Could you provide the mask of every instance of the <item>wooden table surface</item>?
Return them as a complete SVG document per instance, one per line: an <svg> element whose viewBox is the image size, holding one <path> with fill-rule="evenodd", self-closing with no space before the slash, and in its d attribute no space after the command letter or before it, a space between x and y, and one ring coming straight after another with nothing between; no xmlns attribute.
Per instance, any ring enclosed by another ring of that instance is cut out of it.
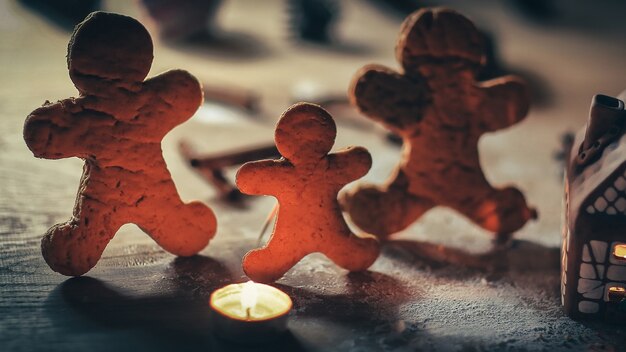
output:
<svg viewBox="0 0 626 352"><path fill-rule="evenodd" d="M231 345L211 336L207 302L210 292L223 285L246 280L240 267L243 254L254 247L264 219L274 203L273 198L250 198L237 206L218 200L213 190L184 163L176 148L183 137L208 154L247 145L271 142L274 122L298 95L313 89L344 95L353 72L368 62L395 66L393 48L401 18L382 11L367 0L342 2L343 10L338 30L340 44L327 47L292 43L285 32L287 15L283 1L226 1L220 13L220 25L234 44L224 47L155 45L155 59L151 75L172 68L185 68L209 85L242 87L260 93L262 112L255 116L215 104L205 104L193 119L172 131L163 142L164 155L183 200L200 199L215 209L219 223L217 236L199 256L178 259L162 250L134 225L125 225L109 245L97 266L82 278L68 278L51 271L42 259L39 246L42 234L54 223L66 221L71 213L82 166L81 159L37 160L27 149L21 136L24 117L46 100L55 100L77 95L67 75L65 56L69 35L12 1L0 1L0 350L49 351L170 350L312 350L316 351L511 350L626 350L626 328L594 323L578 323L564 316L560 308L558 253L562 197L561 166L554 158L561 134L583 126L593 93L617 94L626 87L626 26L621 19L626 6L617 1L604 1L605 10L596 12L589 4L565 7L569 2L556 1L564 16L551 24L537 24L519 17L503 2L475 1L443 1L466 14L495 36L499 56L511 71L522 73L532 83L537 99L528 119L516 126L484 137L480 142L481 160L490 181L496 185L515 184L525 191L528 201L538 207L540 219L522 228L510 249L494 253L489 235L448 209L435 209L384 246L383 254L367 273L347 274L320 255L308 256L276 284L295 299L287 337L269 346L254 348ZM355 144L369 147L375 163L365 180L383 182L399 158L399 149L385 140L382 131L364 120L351 122L357 113L348 108L331 110L340 124L336 149ZM431 250L438 245L448 246L451 265L423 259L425 248ZM135 2L105 1L107 9L143 18Z"/></svg>

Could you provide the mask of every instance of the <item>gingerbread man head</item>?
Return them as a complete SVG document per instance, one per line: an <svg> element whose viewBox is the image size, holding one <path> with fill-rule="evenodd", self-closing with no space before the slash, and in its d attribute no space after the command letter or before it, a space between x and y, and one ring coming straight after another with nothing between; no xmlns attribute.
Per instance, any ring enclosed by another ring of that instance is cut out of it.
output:
<svg viewBox="0 0 626 352"><path fill-rule="evenodd" d="M68 65L70 77L81 93L95 93L99 90L114 86L135 90L145 79L150 69L153 58L153 45L149 33L138 21L122 15L100 12L94 12L75 28L68 47ZM103 80L108 82L103 85Z"/></svg>
<svg viewBox="0 0 626 352"><path fill-rule="evenodd" d="M275 140L278 151L287 159L294 164L308 163L312 163L324 157L329 153L333 146L336 135L336 126L331 116L324 110L310 104L301 104L289 110L289 114L284 114L278 123L275 132Z"/></svg>
<svg viewBox="0 0 626 352"><path fill-rule="evenodd" d="M424 9L409 16L403 23L396 48L396 58L405 70L406 74L416 74L422 64L435 65L448 65L454 61L477 70L485 61L485 57L482 36L472 22L465 17L453 11L443 8L434 8L432 9Z"/></svg>

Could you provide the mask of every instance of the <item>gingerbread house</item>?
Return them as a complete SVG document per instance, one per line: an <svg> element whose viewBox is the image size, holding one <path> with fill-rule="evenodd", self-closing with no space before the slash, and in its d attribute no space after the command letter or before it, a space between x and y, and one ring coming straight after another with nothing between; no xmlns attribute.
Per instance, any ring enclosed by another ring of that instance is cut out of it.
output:
<svg viewBox="0 0 626 352"><path fill-rule="evenodd" d="M568 160L565 184L565 212L561 259L561 297L566 313L573 318L595 318L610 320L626 321L626 111L622 100L603 95L596 95L593 99L588 123L586 127L576 135Z"/></svg>

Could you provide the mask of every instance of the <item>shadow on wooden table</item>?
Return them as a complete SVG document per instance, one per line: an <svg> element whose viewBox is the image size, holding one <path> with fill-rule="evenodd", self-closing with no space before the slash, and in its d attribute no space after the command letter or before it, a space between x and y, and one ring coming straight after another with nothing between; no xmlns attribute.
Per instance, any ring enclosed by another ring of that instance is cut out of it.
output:
<svg viewBox="0 0 626 352"><path fill-rule="evenodd" d="M402 240L392 240L385 244L383 253L392 258L410 263L411 265L429 267L434 275L454 280L466 280L470 278L477 278L490 282L507 282L547 292L555 299L559 297L560 279L560 249L555 247L547 247L537 243L521 240L513 240L503 245L494 245L491 250L481 253L472 253L459 249L426 242Z"/></svg>
<svg viewBox="0 0 626 352"><path fill-rule="evenodd" d="M135 279L132 292L92 277L80 277L70 278L56 287L49 295L46 302L46 310L54 325L59 327L58 334L67 338L67 346L80 349L92 347L104 338L111 350L158 350L253 351L253 347L241 346L215 338L211 332L207 293L222 285L224 281L232 281L231 275L221 263L211 258L202 256L196 256L188 258L177 258L172 263L173 271L166 270L162 280L150 280L154 275ZM303 349L290 333L267 347L277 351L295 351ZM76 339L76 336L87 336L86 340ZM122 282L128 285L128 279Z"/></svg>
<svg viewBox="0 0 626 352"><path fill-rule="evenodd" d="M291 319L290 326L293 334L306 346L315 346L314 350L360 350L358 346L366 350L394 350L394 344L405 345L414 335L424 333L420 326L413 326L411 322L405 322L401 317L401 307L411 300L420 299L421 290L407 287L403 282L380 272L365 271L367 272L352 273L345 275L345 289L336 283L327 285L323 281L314 286L306 285L296 287L280 284L276 285L289 294L294 300L294 314L298 319Z"/></svg>
<svg viewBox="0 0 626 352"><path fill-rule="evenodd" d="M360 325L370 328L375 325L394 323L398 318L399 307L410 299L416 299L414 289L411 291L403 285L401 281L379 272L365 271L367 272L348 273L346 277L346 290L342 289L340 293L324 293L324 289L320 290L315 290L303 287L294 287L280 284L276 285L291 296L294 300L294 308L299 318L312 318L321 319L340 324L345 323L353 327Z"/></svg>

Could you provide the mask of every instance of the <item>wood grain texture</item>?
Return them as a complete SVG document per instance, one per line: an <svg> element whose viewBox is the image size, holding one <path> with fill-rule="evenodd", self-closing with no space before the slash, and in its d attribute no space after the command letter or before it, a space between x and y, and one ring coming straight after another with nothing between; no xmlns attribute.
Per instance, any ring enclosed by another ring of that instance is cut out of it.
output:
<svg viewBox="0 0 626 352"><path fill-rule="evenodd" d="M211 246L192 258L178 259L162 250L132 224L122 227L88 277L70 280L49 270L40 254L40 239L47 228L70 217L83 162L77 159L37 160L28 152L21 135L25 116L44 101L77 95L67 75L65 54L69 33L61 32L12 2L0 2L0 165L0 351L109 351L168 350L251 351L215 340L209 332L207 301L211 290L229 283L246 280L241 270L241 257L256 245L256 236L275 200L268 198L250 198L236 208L216 200L214 191L185 165L176 147L182 137L189 138L200 151L208 153L271 142L274 120L290 103L289 92L296 83L308 80L343 95L356 69L371 61L393 66L393 47L400 22L380 14L363 1L345 2L342 40L360 51L358 56L341 46L329 51L307 46L294 47L283 37L280 17L283 1L226 1L220 18L228 30L248 33L258 41L244 56L202 48L156 46L152 76L175 66L186 69L204 81L233 84L262 92L264 115L271 117L251 119L217 106L203 107L192 120L169 133L162 144L164 157L183 201L200 200L214 208L220 228ZM499 5L452 0L459 11L475 19L491 18L490 23L497 31L502 57L512 66L544 80L552 92L552 104L533 109L523 124L482 138L479 147L487 179L496 186L513 181L539 209L543 219L522 229L516 236L521 240L503 257L489 254L490 236L447 209L434 209L384 247L382 256L366 274L350 275L318 255L308 256L277 284L295 300L289 323L291 335L264 350L364 351L457 350L615 350L624 345L625 328L575 322L564 316L559 305L558 251L562 189L559 165L551 160L561 131L578 129L586 121L589 98L598 91L616 95L623 89L623 45L623 36L610 27L595 27L603 36L584 34L563 26L550 32L524 26ZM338 122L337 150L352 144L365 145L373 154L373 170L364 178L378 184L387 177L401 155L370 129L354 129L342 125L341 116L332 112ZM139 12L133 2L106 2L109 9L137 16ZM588 10L585 15L607 23L606 16L624 13L619 8L599 16ZM425 261L424 256L456 263L471 263L469 267ZM441 251L440 243L458 250ZM232 181L235 170L226 170ZM429 238L431 245L418 245Z"/></svg>

